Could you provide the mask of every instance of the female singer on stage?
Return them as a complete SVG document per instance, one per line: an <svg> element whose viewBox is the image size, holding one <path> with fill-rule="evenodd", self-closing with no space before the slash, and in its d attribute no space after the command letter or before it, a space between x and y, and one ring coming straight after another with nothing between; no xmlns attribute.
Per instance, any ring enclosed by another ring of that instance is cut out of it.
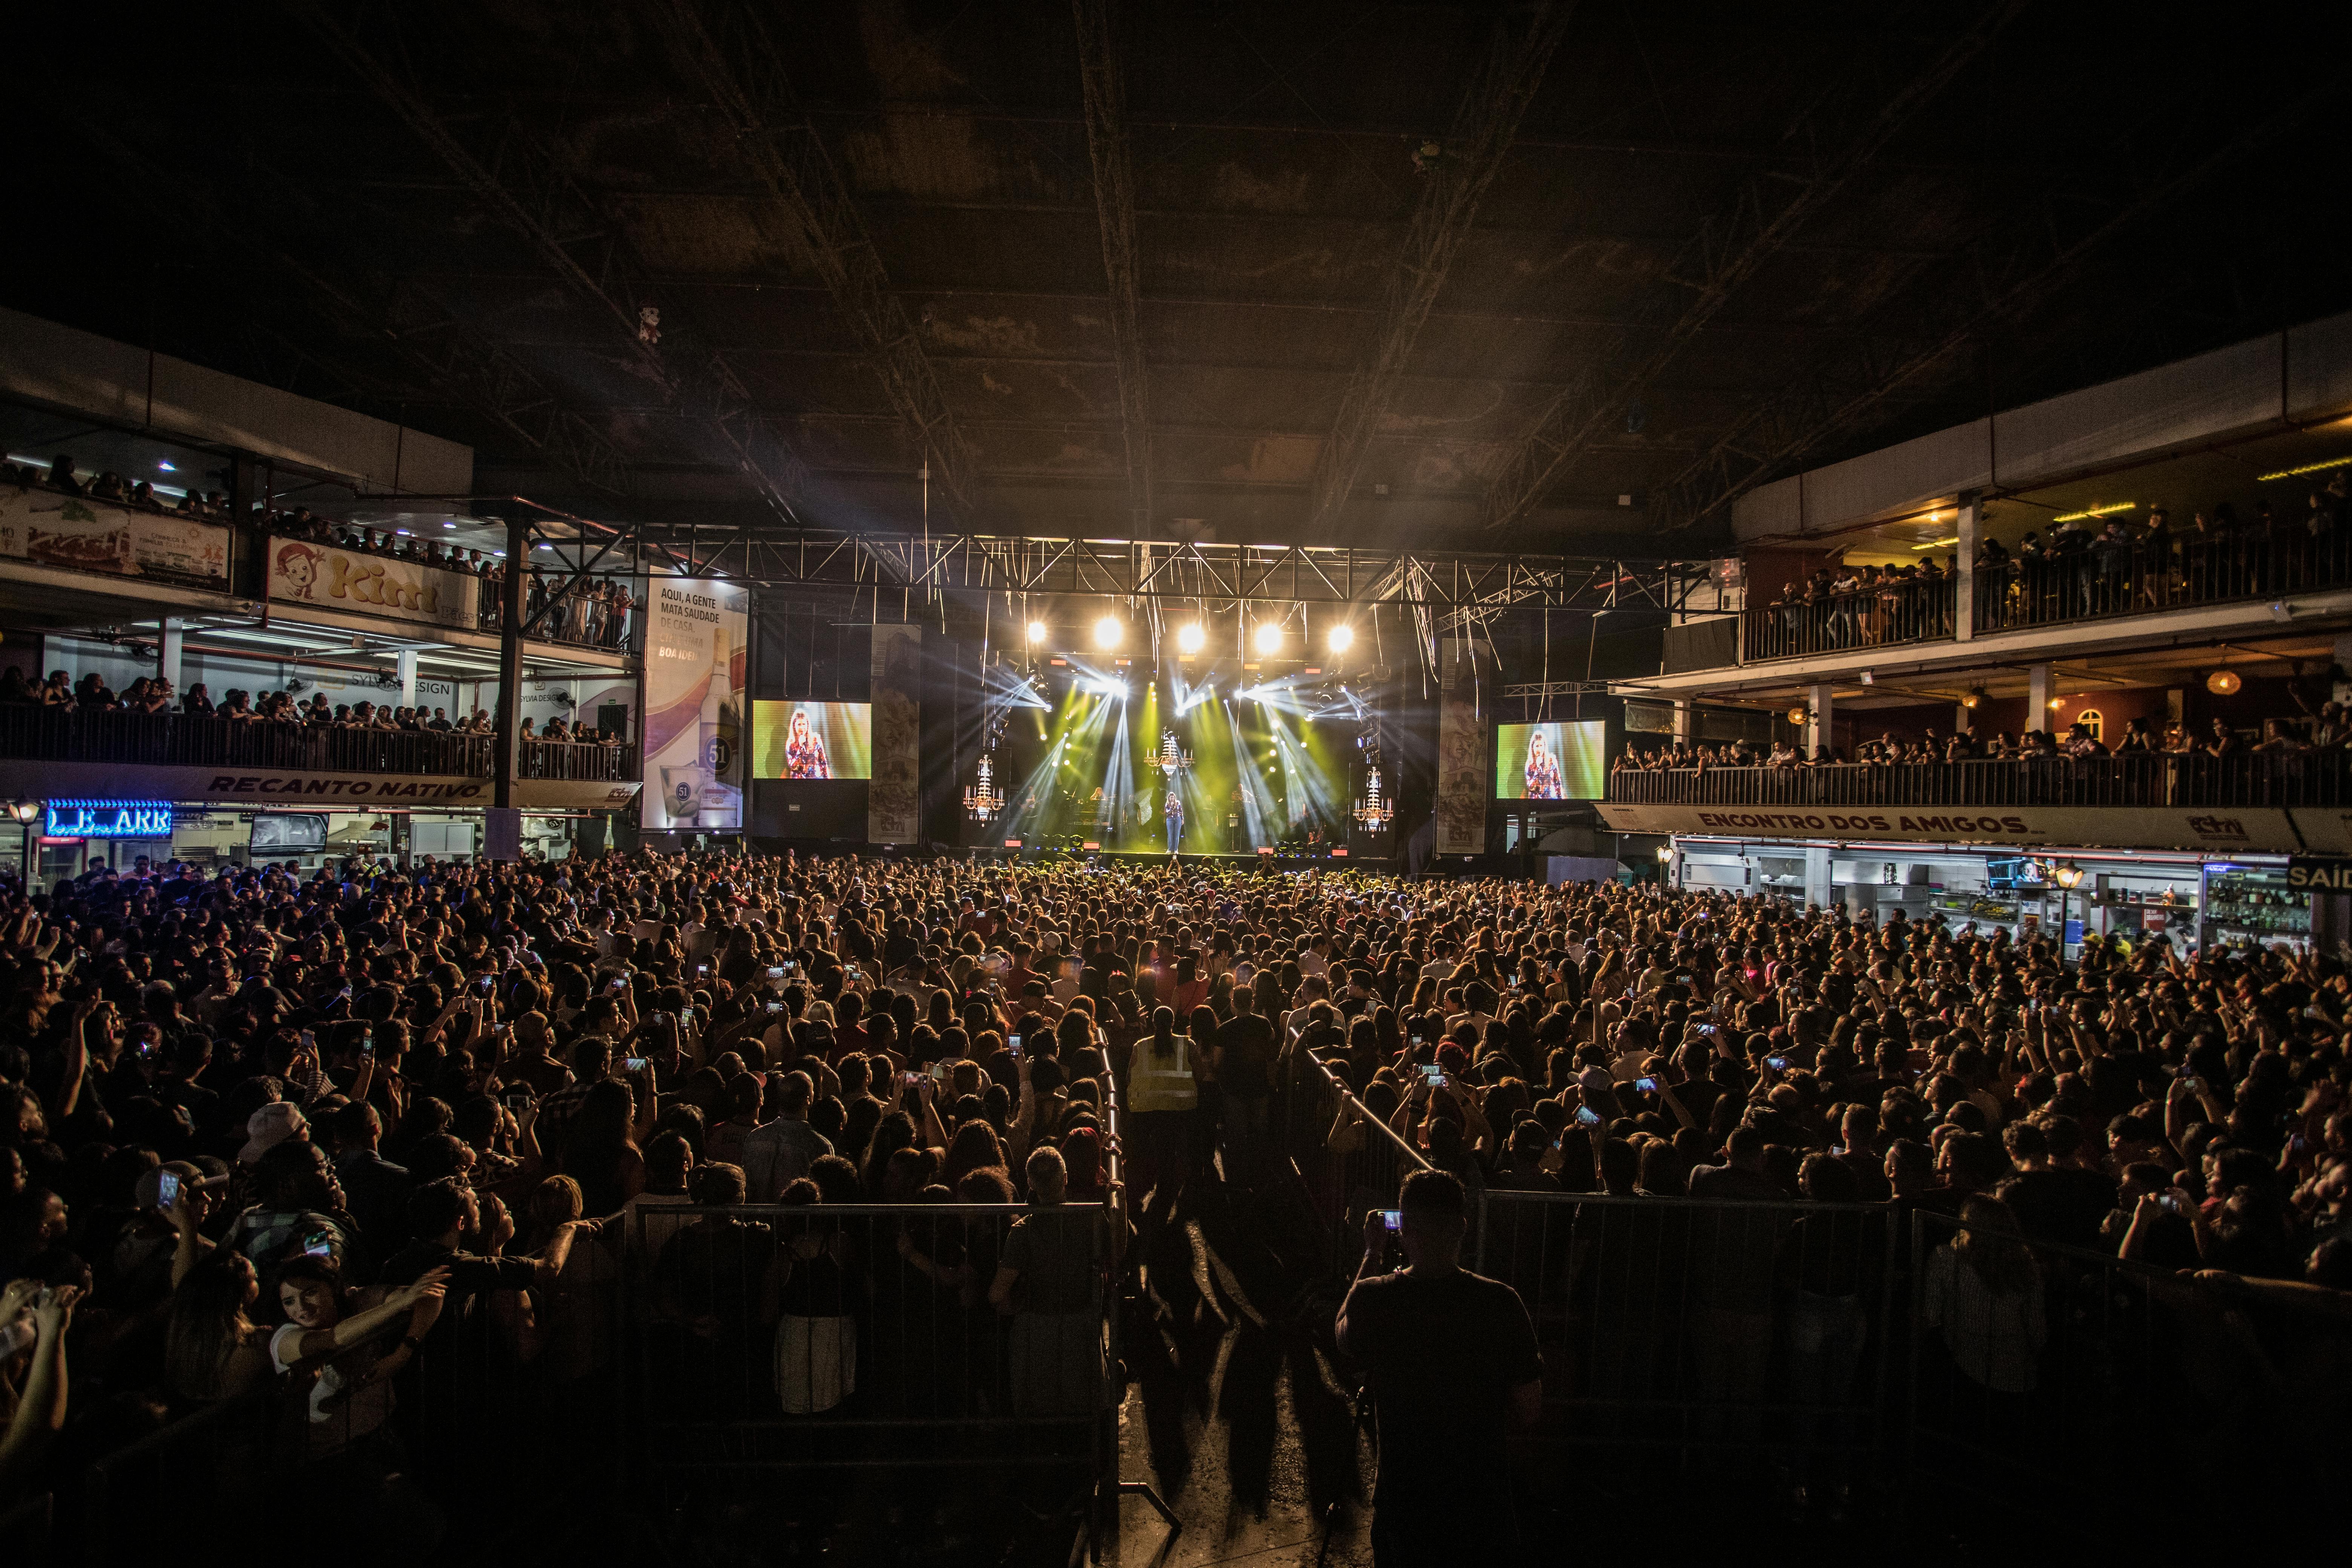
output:
<svg viewBox="0 0 2352 1568"><path fill-rule="evenodd" d="M1530 731L1524 773L1524 796L1532 799L1564 799L1562 782L1557 762L1549 753L1544 730L1537 728Z"/></svg>
<svg viewBox="0 0 2352 1568"><path fill-rule="evenodd" d="M1184 806L1180 789L1172 785L1164 791L1163 811L1165 815L1169 854L1174 855L1179 852L1184 820Z"/></svg>
<svg viewBox="0 0 2352 1568"><path fill-rule="evenodd" d="M783 775L786 779L831 779L829 758L822 738L814 731L806 709L796 708L791 720L785 753L785 768Z"/></svg>

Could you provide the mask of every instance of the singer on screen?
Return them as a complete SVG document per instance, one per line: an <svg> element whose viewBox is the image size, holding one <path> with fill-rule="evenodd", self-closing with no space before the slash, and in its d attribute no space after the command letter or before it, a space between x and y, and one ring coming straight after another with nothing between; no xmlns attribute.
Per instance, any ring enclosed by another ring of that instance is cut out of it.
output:
<svg viewBox="0 0 2352 1568"><path fill-rule="evenodd" d="M1565 799L1558 762L1550 754L1543 730L1538 728L1530 731L1524 773L1524 797L1534 799Z"/></svg>
<svg viewBox="0 0 2352 1568"><path fill-rule="evenodd" d="M828 779L832 777L829 758L822 738L814 731L806 709L795 709L790 722L785 755L784 777L788 779Z"/></svg>

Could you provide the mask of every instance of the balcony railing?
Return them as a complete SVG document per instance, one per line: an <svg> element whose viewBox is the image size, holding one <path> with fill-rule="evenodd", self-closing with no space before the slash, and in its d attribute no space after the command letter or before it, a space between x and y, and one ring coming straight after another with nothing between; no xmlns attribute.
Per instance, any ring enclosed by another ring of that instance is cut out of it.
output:
<svg viewBox="0 0 2352 1568"><path fill-rule="evenodd" d="M1747 767L1616 772L1610 778L1607 799L1634 805L1838 806L2335 807L2352 802L2352 752L2252 752L2217 757L2198 753L1884 764L1832 764L1787 768Z"/></svg>
<svg viewBox="0 0 2352 1568"><path fill-rule="evenodd" d="M1759 662L1952 637L1955 599L1954 579L1946 577L1929 580L1907 580L1855 592L1831 594L1743 611L1743 660Z"/></svg>
<svg viewBox="0 0 2352 1568"><path fill-rule="evenodd" d="M2190 535L2157 542L2143 539L2095 545L2074 553L1982 567L1978 571L1974 627L1980 634L2161 611L2199 605L2273 597L2352 585L2352 542L2336 532L2315 537L2298 529L2294 532Z"/></svg>
<svg viewBox="0 0 2352 1568"><path fill-rule="evenodd" d="M150 714L61 707L0 706L0 755L44 761L338 773L369 773L486 778L493 776L495 738L440 731L386 731L168 713ZM630 782L639 777L638 747L531 741L520 746L518 777L546 780Z"/></svg>

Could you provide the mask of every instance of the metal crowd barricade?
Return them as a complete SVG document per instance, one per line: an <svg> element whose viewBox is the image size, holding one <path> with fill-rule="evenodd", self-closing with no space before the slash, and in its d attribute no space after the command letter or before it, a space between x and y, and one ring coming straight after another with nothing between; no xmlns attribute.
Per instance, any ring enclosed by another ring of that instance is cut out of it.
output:
<svg viewBox="0 0 2352 1568"><path fill-rule="evenodd" d="M961 1472L990 1489L1027 1493L1041 1510L1066 1511L1103 1552L1105 1532L1115 1532L1118 1486L1117 1299L1123 1221L1113 1201L1045 1206L969 1204L751 1206L636 1205L626 1215L623 1264L626 1420L671 1499L766 1477L861 1471ZM987 1300L1000 1267L1019 1269L1009 1316Z"/></svg>
<svg viewBox="0 0 2352 1568"><path fill-rule="evenodd" d="M196 1409L86 1465L79 1479L79 1491L67 1518L79 1517L79 1559L93 1565L152 1568L160 1542L186 1540L201 1521L252 1516L262 1506L285 1458L273 1390Z"/></svg>
<svg viewBox="0 0 2352 1568"><path fill-rule="evenodd" d="M1514 1286L1528 1307L1543 1352L1546 1420L1533 1439L1538 1447L1638 1455L1771 1451L1793 1468L1832 1467L1852 1476L1878 1447L1892 1361L1897 1214L1887 1205L1735 1202L1488 1189L1480 1204L1475 1271Z"/></svg>
<svg viewBox="0 0 2352 1568"><path fill-rule="evenodd" d="M1921 1212L1911 1226L1905 1447L1916 1510L1957 1495L1971 1511L2000 1521L2102 1539L2114 1528L2154 1525L2179 1547L2180 1531L2210 1528L2242 1551L2257 1550L2263 1510L2231 1508L2226 1518L2147 1511L2149 1489L2183 1467L2199 1479L2197 1510L2228 1498L2305 1500L2330 1494L2352 1395L2341 1368L2352 1363L2352 1327L2330 1292L2287 1288L2258 1296L2223 1277L2177 1271L2091 1251L2005 1235L1971 1236L1952 1217Z"/></svg>

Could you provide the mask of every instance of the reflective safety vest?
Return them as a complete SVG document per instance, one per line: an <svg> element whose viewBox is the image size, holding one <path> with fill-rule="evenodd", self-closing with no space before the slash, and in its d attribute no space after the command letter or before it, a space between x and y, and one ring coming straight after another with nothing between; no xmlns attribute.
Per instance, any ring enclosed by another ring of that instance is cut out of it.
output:
<svg viewBox="0 0 2352 1568"><path fill-rule="evenodd" d="M1193 1110L1197 1106L1197 1085L1187 1058L1187 1038L1176 1036L1171 1055L1154 1055L1151 1036L1138 1043L1130 1060L1128 1110L1132 1113L1142 1113Z"/></svg>

